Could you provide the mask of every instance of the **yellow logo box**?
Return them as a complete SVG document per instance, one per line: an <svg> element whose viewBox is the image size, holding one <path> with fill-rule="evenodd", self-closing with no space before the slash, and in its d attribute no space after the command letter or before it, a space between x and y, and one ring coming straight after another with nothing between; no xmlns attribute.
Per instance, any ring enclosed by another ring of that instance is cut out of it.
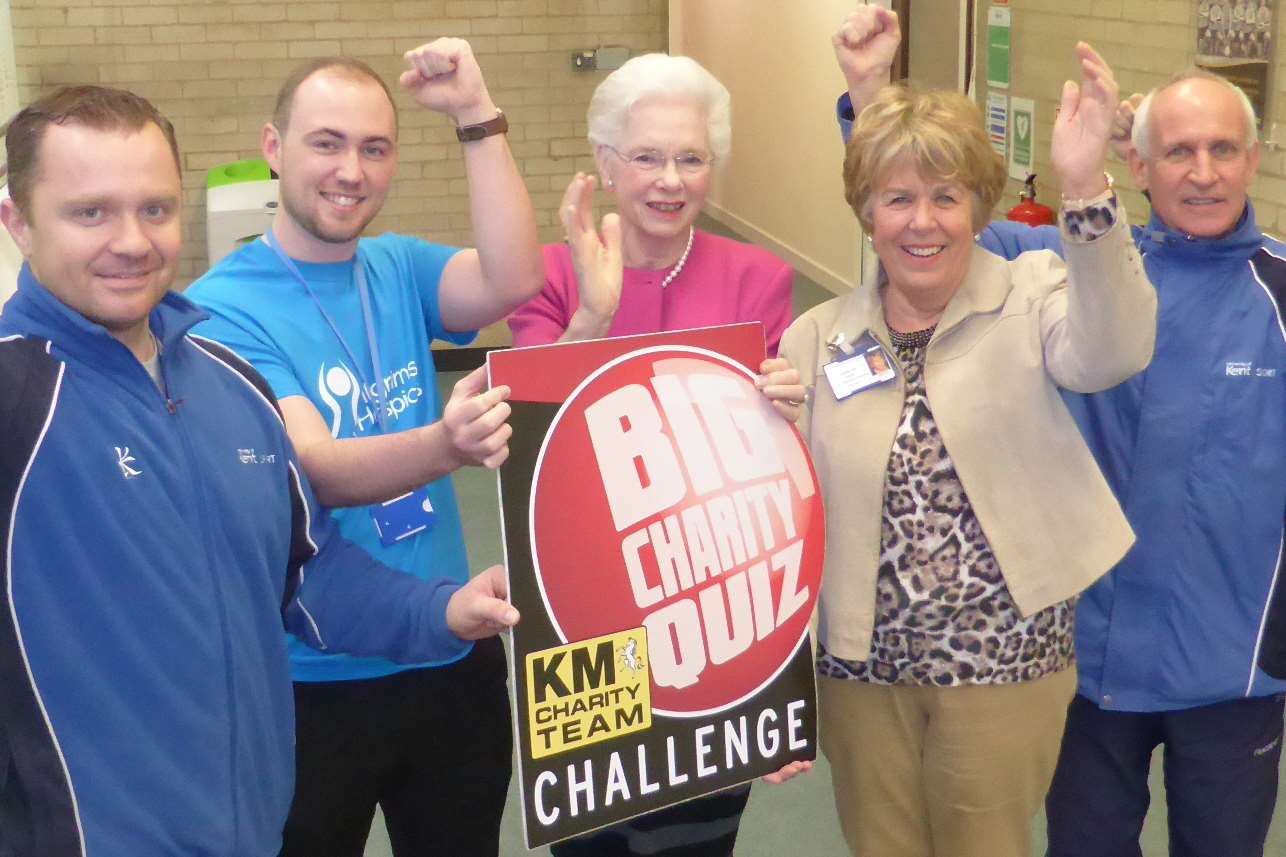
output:
<svg viewBox="0 0 1286 857"><path fill-rule="evenodd" d="M526 658L527 712L532 758L538 759L651 728L650 677L646 630L639 627L528 654Z"/></svg>

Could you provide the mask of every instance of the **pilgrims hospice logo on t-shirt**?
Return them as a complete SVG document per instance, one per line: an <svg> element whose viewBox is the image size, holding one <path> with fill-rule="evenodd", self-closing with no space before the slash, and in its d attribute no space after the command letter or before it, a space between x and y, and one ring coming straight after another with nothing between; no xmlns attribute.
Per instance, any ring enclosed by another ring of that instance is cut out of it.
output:
<svg viewBox="0 0 1286 857"><path fill-rule="evenodd" d="M376 391L373 384L367 385L365 389L352 369L342 363L329 364L322 361L317 374L318 395L328 414L332 437L369 432L377 423L375 407ZM413 360L385 377L382 382L386 420L392 427L404 413L424 397L424 389L415 381L419 376L417 363Z"/></svg>

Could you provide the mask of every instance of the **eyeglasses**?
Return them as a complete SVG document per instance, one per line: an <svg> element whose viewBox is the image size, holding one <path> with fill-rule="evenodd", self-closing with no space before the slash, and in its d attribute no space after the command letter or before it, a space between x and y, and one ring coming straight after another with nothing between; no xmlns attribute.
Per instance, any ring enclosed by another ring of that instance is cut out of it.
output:
<svg viewBox="0 0 1286 857"><path fill-rule="evenodd" d="M681 152L672 156L667 155L656 149L646 148L624 153L612 146L607 146L613 153L633 169L643 173L650 173L662 170L669 161L673 161L677 172L687 175L699 174L709 169L716 158L711 154L693 151Z"/></svg>

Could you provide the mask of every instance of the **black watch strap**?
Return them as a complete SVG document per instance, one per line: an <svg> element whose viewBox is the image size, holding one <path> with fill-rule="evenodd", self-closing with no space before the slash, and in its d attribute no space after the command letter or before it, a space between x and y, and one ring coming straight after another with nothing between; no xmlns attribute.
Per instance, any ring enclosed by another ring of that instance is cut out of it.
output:
<svg viewBox="0 0 1286 857"><path fill-rule="evenodd" d="M506 133L509 127L507 118L502 111L497 110L497 115L493 118L484 122L456 127L456 136L460 142L470 142L480 140L491 135Z"/></svg>

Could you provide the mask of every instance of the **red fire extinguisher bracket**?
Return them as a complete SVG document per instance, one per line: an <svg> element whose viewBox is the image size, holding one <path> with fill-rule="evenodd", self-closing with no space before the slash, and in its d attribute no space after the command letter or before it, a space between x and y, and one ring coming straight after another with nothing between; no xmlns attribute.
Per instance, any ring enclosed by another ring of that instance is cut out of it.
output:
<svg viewBox="0 0 1286 857"><path fill-rule="evenodd" d="M1031 226L1052 225L1056 223L1056 217L1053 209L1036 201L1036 174L1030 174L1025 181L1024 188L1019 194L1020 203L1008 211L1006 216L1009 221L1021 222Z"/></svg>

